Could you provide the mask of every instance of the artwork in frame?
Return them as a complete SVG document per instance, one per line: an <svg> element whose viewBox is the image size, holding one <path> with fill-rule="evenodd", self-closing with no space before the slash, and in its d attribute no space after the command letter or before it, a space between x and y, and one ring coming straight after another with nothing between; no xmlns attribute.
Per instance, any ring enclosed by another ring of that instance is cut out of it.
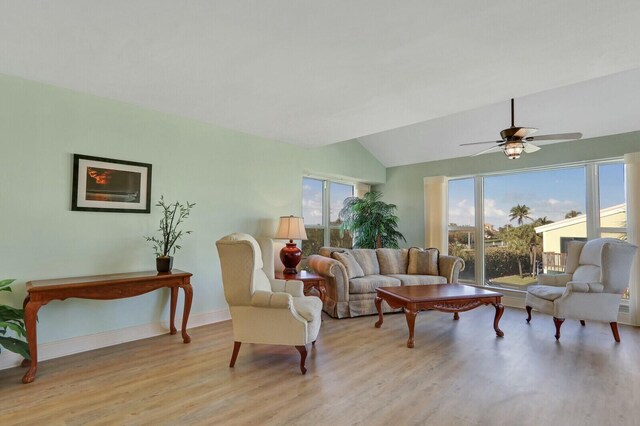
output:
<svg viewBox="0 0 640 426"><path fill-rule="evenodd" d="M151 176L152 168L151 164L74 154L73 169L72 210L77 211L92 211L134 213L150 213L151 189Z"/></svg>

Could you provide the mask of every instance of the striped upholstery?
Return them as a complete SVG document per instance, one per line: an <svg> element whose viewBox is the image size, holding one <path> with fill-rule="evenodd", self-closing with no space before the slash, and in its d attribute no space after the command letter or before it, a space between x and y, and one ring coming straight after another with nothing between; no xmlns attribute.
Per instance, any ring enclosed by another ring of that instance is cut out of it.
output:
<svg viewBox="0 0 640 426"><path fill-rule="evenodd" d="M395 249L381 248L376 250L378 260L380 267L380 274L384 275L397 274L406 274L408 265L408 249Z"/></svg>
<svg viewBox="0 0 640 426"><path fill-rule="evenodd" d="M380 274L380 269L377 257L375 250L371 249L353 249L351 252L358 263L362 268L364 275L375 275Z"/></svg>
<svg viewBox="0 0 640 426"><path fill-rule="evenodd" d="M437 248L422 249L422 248L413 247L409 249L409 260L407 272L408 274L429 275L439 275L438 266L438 262L439 252Z"/></svg>
<svg viewBox="0 0 640 426"><path fill-rule="evenodd" d="M344 265L349 279L354 278L361 277L365 275L363 270L358 263L354 257L350 252L341 252L335 251L331 254L334 258Z"/></svg>
<svg viewBox="0 0 640 426"><path fill-rule="evenodd" d="M447 278L441 276L425 275L419 275L397 274L388 275L401 281L401 285L405 286L412 285L444 284L448 283L447 282Z"/></svg>
<svg viewBox="0 0 640 426"><path fill-rule="evenodd" d="M398 287L402 284L400 280L392 277L380 275L369 275L364 277L349 279L349 294L375 293L377 287Z"/></svg>

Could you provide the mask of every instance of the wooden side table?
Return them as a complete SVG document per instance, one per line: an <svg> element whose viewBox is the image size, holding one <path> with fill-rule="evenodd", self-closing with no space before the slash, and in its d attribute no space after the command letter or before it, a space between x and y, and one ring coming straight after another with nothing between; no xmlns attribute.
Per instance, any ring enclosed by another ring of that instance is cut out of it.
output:
<svg viewBox="0 0 640 426"><path fill-rule="evenodd" d="M304 282L304 294L308 296L309 295L318 296L324 303L326 292L323 277L316 274L305 271L301 271L296 274L284 274L281 270L274 273L276 279L293 280L298 280Z"/></svg>

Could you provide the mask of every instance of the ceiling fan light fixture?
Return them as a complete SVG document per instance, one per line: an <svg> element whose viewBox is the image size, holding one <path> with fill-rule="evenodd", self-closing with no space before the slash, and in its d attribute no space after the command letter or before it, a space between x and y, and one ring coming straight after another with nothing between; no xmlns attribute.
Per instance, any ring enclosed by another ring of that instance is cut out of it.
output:
<svg viewBox="0 0 640 426"><path fill-rule="evenodd" d="M504 155L508 158L512 160L520 158L521 154L524 149L524 144L519 141L512 141L506 143L503 148Z"/></svg>

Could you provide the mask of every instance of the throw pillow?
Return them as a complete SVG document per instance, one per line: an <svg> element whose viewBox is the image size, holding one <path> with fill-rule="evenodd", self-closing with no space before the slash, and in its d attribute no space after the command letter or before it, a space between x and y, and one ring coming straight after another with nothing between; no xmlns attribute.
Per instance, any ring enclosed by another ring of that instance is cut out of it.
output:
<svg viewBox="0 0 640 426"><path fill-rule="evenodd" d="M337 260L344 265L349 279L365 276L363 270L351 253L346 251L342 252L336 252L338 251L332 253L332 256Z"/></svg>
<svg viewBox="0 0 640 426"><path fill-rule="evenodd" d="M439 252L437 248L430 248L424 249L416 247L409 248L409 257L408 274L425 275L439 275L438 266L438 262Z"/></svg>

